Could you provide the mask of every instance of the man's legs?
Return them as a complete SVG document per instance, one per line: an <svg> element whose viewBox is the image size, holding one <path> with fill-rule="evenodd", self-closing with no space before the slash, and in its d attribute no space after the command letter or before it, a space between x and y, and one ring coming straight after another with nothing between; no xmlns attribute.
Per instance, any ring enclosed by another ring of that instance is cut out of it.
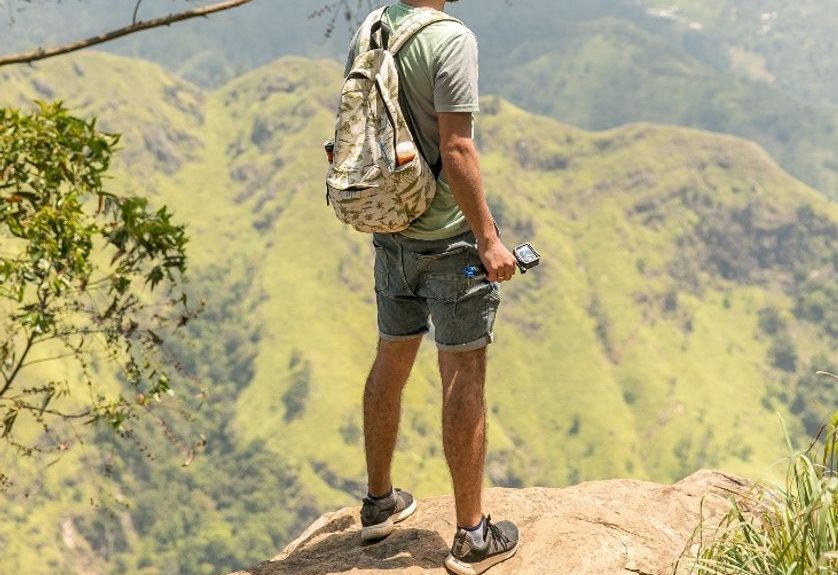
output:
<svg viewBox="0 0 838 575"><path fill-rule="evenodd" d="M381 496L387 494L392 487L391 476L391 464L397 438L401 407L402 391L410 373L422 339L421 335L405 341L391 342L379 339L377 354L366 382L363 404L365 449L368 474L368 493L373 496Z"/></svg>
<svg viewBox="0 0 838 575"><path fill-rule="evenodd" d="M474 527L482 520L482 505L481 494L486 447L485 436L485 425L486 419L484 389L486 369L486 347L478 350L460 353L439 351L439 363L443 393L443 437L444 451L451 474L454 487L457 523L461 527Z"/></svg>

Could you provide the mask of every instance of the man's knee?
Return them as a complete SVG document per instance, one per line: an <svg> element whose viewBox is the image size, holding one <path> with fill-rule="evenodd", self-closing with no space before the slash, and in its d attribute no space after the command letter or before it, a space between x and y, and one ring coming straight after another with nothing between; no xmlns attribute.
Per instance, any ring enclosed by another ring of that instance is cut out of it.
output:
<svg viewBox="0 0 838 575"><path fill-rule="evenodd" d="M400 362L406 360L412 361L418 351L422 338L422 334L409 339L403 339L392 341L379 338L376 356L376 360Z"/></svg>
<svg viewBox="0 0 838 575"><path fill-rule="evenodd" d="M462 392L468 395L482 394L485 381L486 363L486 347L471 351L455 353L439 351L439 362L443 388L446 396Z"/></svg>
<svg viewBox="0 0 838 575"><path fill-rule="evenodd" d="M487 350L487 346L478 349L462 352L452 352L439 350L438 354L439 362L441 369L451 369L461 371L484 370L486 362Z"/></svg>
<svg viewBox="0 0 838 575"><path fill-rule="evenodd" d="M383 383L391 386L395 380L403 385L405 383L414 363L421 341L421 335L413 339L396 341L379 340L376 356L367 381L367 386Z"/></svg>

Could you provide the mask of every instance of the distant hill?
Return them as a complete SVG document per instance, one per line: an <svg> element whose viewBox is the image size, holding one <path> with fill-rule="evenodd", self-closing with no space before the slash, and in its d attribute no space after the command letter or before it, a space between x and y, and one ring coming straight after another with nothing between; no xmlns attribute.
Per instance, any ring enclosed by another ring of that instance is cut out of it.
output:
<svg viewBox="0 0 838 575"><path fill-rule="evenodd" d="M707 0L703 2L694 2L687 0L639 0L657 18L670 21L677 25L697 27L705 34L721 43L731 54L733 67L746 75L760 77L773 83L785 92L807 102L838 106L838 40L834 32L838 24L838 5L830 0L798 0L794 2L779 0L757 0L745 3L734 0Z"/></svg>
<svg viewBox="0 0 838 575"><path fill-rule="evenodd" d="M613 9L596 18L563 20L560 14L523 8L517 11L522 22L533 22L532 29L509 44L488 43L482 59L489 64L483 77L485 92L504 96L529 111L547 115L589 129L605 129L636 121L676 124L734 134L759 142L788 172L833 197L838 197L838 108L826 104L818 106L799 99L792 89L784 90L772 82L735 71L726 47L697 31L656 24L634 14L629 17Z"/></svg>
<svg viewBox="0 0 838 575"><path fill-rule="evenodd" d="M829 407L829 394L810 374L834 361L838 334L834 308L838 245L838 205L780 170L760 146L735 137L643 122L594 134L527 112L498 97L485 97L477 134L490 200L507 243L532 241L544 256L544 266L505 285L488 383L490 446L487 482L500 486L561 486L597 478L626 477L671 482L705 466L753 476L767 476L785 448L777 412L800 442ZM26 466L19 474L38 485L39 497L29 501L20 487L6 494L9 516L0 528L0 542L14 541L0 559L3 571L53 572L70 556L77 574L98 563L123 573L219 573L256 562L278 548L322 510L353 503L365 488L359 400L376 341L369 237L341 227L323 200L323 142L331 133L340 66L333 61L284 58L210 91L181 80L151 63L92 52L38 66L0 70L0 105L22 105L33 98L62 98L80 114L100 116L101 125L124 134L113 190L133 190L170 205L191 233L192 292L207 301L207 312L174 347L186 369L207 384L208 404L195 423L208 435L208 452L182 472L129 451L112 478L133 504L130 509L106 500L99 509L86 503L97 491L83 482L86 457L73 455L41 473ZM425 343L408 389L395 477L422 497L450 490L441 450L438 384L432 342ZM89 450L103 453L115 449L106 443Z"/></svg>
<svg viewBox="0 0 838 575"><path fill-rule="evenodd" d="M610 128L637 121L677 124L733 134L759 142L791 174L834 198L838 197L838 105L836 85L836 40L833 33L838 17L833 0L806 0L789 5L779 0L759 0L744 6L732 0L701 2L650 0L482 0L451 5L450 10L473 28L481 40L483 92L502 96L524 109L588 129ZM353 20L332 11L310 18L325 2L256 2L224 14L126 38L105 47L118 53L158 61L176 74L204 86L213 87L284 55L343 59ZM136 3L89 0L82 2L48 3L23 8L0 41L3 51L97 33L128 21ZM161 14L187 3L164 0L148 0L141 5L140 18ZM384 1L349 3L359 13ZM333 16L333 31L326 37Z"/></svg>

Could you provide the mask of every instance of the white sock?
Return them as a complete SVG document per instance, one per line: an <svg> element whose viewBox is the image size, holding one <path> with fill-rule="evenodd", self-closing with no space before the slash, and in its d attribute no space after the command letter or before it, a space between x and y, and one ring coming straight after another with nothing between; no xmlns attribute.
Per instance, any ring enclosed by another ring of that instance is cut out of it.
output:
<svg viewBox="0 0 838 575"><path fill-rule="evenodd" d="M476 527L472 528L464 528L467 532L470 540L474 547L482 548L485 544L484 533L485 529L484 526L485 520L484 516Z"/></svg>

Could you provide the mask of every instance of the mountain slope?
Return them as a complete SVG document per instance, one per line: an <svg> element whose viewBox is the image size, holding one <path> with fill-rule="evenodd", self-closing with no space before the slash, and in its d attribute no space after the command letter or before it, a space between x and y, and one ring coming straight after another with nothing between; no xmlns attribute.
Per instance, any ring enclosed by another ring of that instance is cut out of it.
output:
<svg viewBox="0 0 838 575"><path fill-rule="evenodd" d="M785 453L778 411L796 437L805 437L802 420L820 417L809 374L836 356L836 332L817 306L835 285L838 244L838 205L781 171L760 147L738 138L671 126L636 124L592 134L524 111L500 98L486 97L477 125L489 200L508 244L531 240L544 256L543 266L505 285L488 383L490 445L487 481L498 486L564 485L590 479L624 476L668 482L708 466L754 476L771 475L770 464ZM324 140L330 135L341 67L333 62L285 58L212 91L204 91L143 62L93 53L44 65L36 71L17 69L0 73L0 105L17 104L50 91L84 113L99 113L108 128L126 133L113 187L141 192L170 205L189 226L193 293L209 302L205 318L190 326L189 339L176 348L186 368L208 384L208 407L196 424L208 433L208 452L182 474L128 453L118 487L139 502L131 511L116 506L122 526L61 490L61 464L43 471L47 484L28 519L26 498L14 491L15 519L40 532L30 546L16 545L0 565L23 566L27 549L48 549L67 519L115 571L218 573L262 558L320 510L354 502L365 487L359 398L376 340L369 237L341 227L323 201ZM450 490L441 450L438 384L432 343L426 341L407 391L395 477L422 497ZM240 516L256 508L244 530Z"/></svg>

